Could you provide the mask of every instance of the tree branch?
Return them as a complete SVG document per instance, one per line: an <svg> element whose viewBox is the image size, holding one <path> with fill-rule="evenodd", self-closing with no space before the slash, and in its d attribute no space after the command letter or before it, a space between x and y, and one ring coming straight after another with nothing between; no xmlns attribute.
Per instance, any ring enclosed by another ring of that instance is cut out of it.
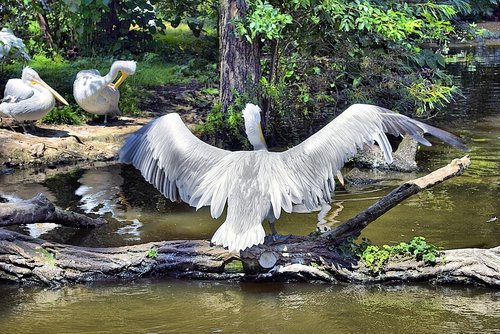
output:
<svg viewBox="0 0 500 334"><path fill-rule="evenodd" d="M54 206L44 194L40 193L31 199L18 202L0 203L0 227L16 225L40 223L47 223L49 222L71 227L85 228L88 227L98 227L105 224L106 220L102 218L91 218L82 214L77 213L70 211L66 211Z"/></svg>
<svg viewBox="0 0 500 334"><path fill-rule="evenodd" d="M455 159L448 165L418 179L407 181L395 189L365 210L336 228L322 234L323 237L327 237L336 240L337 245L343 242L346 238L359 236L362 230L369 224L407 198L425 189L427 189L452 177L462 175L465 170L471 163L468 155L460 159Z"/></svg>

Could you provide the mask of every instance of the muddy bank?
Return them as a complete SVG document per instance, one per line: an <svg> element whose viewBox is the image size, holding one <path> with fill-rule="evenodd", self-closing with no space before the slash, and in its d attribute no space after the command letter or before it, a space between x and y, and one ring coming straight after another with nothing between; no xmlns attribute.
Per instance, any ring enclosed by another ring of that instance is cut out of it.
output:
<svg viewBox="0 0 500 334"><path fill-rule="evenodd" d="M216 96L212 94L204 92L205 85L192 83L187 85L161 86L148 89L140 105L143 115L139 117L121 117L111 120L108 126L103 126L99 123L79 125L51 125L38 123L35 131L28 135L24 134L21 127L15 124L9 119L3 119L0 125L0 172L7 172L13 168L47 167L52 168L79 163L115 160L118 152L127 136L135 131L154 118L173 112L179 113L190 130L194 131L198 124L202 123L211 107ZM13 126L16 131L12 131L9 125Z"/></svg>
<svg viewBox="0 0 500 334"><path fill-rule="evenodd" d="M123 117L107 126L93 125L54 125L38 124L33 134L24 134L20 128L14 126L15 132L8 127L8 120L0 129L0 164L2 169L30 167L43 166L54 167L82 162L95 161L105 161L114 160L123 142L127 136L148 122L151 118L144 117L135 119Z"/></svg>

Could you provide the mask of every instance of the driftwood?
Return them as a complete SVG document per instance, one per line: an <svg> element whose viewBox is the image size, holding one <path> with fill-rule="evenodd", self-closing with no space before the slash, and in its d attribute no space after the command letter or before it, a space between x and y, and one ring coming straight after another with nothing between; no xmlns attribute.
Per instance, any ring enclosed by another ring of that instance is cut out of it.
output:
<svg viewBox="0 0 500 334"><path fill-rule="evenodd" d="M411 258L390 260L379 274L374 274L362 263L331 248L326 239L315 240L293 237L284 244L263 245L245 250L239 255L230 253L220 247L212 247L208 241L173 241L143 244L134 246L106 248L88 248L52 243L22 235L8 230L0 229L0 278L13 282L55 285L70 283L115 279L135 279L148 276L168 276L178 278L251 281L288 280L318 281L334 283L339 282L368 283L422 281L445 283L477 284L500 287L500 247L489 249L464 249L444 251L435 266Z"/></svg>
<svg viewBox="0 0 500 334"><path fill-rule="evenodd" d="M328 237L335 240L339 243L350 237L358 237L361 233L362 229L405 199L423 190L427 189L452 177L462 175L466 168L468 168L471 162L468 156L458 159L454 159L450 164L420 178L408 181L404 183L379 200L374 204L365 210L336 228L323 234L322 237Z"/></svg>
<svg viewBox="0 0 500 334"><path fill-rule="evenodd" d="M106 220L99 218L91 218L82 214L64 210L55 206L54 204L50 202L46 196L40 193L31 199L17 202L4 203L0 203L0 227L25 224L44 223L54 223L66 226L82 228L91 227L98 227L105 224Z"/></svg>
<svg viewBox="0 0 500 334"><path fill-rule="evenodd" d="M429 281L439 283L477 284L500 287L500 247L489 249L464 249L443 251L434 266L412 258L392 258L375 274L363 262L341 251L330 238L293 236L282 242L256 246L236 254L201 240L156 242L132 246L104 248L90 248L59 244L45 241L0 228L0 279L13 282L55 285L78 282L115 279L135 279L148 276L167 276L183 278L257 281L280 280L297 280L331 282L377 283L386 282ZM343 238L354 233L369 219L360 219L361 225L354 224L342 234ZM428 185L438 183L444 174L434 175ZM421 189L428 186L415 179L414 183ZM469 164L453 163L464 168ZM448 177L460 174L454 170ZM378 215L371 212L370 217Z"/></svg>

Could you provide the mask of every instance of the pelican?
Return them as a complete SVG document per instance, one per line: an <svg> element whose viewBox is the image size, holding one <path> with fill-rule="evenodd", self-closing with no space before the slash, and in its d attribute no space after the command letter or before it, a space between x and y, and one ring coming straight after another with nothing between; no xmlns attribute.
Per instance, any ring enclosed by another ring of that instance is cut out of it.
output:
<svg viewBox="0 0 500 334"><path fill-rule="evenodd" d="M23 42L20 38L16 37L11 30L7 28L3 28L0 32L0 60L7 59L13 53L15 57L19 55L29 61L30 59L25 46ZM11 51L14 50L14 52Z"/></svg>
<svg viewBox="0 0 500 334"><path fill-rule="evenodd" d="M26 66L23 70L21 79L9 79L5 87L4 97L0 106L0 117L11 117L18 122L29 121L35 121L44 117L55 105L55 101L54 97L67 106L68 102L58 93L42 80L36 71ZM23 123L21 124L25 133L27 133Z"/></svg>
<svg viewBox="0 0 500 334"><path fill-rule="evenodd" d="M133 75L136 69L136 65L135 61L114 61L108 74L102 77L97 69L83 70L78 73L73 85L73 94L76 101L81 108L90 113L100 115L104 115L104 124L107 124L107 116L119 115L120 111L118 107L118 103L120 96L118 88L129 75ZM120 71L121 75L117 82L112 84Z"/></svg>
<svg viewBox="0 0 500 334"><path fill-rule="evenodd" d="M281 211L291 212L294 205L302 205L309 211L330 200L335 186L334 177L348 158L353 156L361 146L378 142L388 163L392 161L392 149L385 132L399 136L407 133L424 145L431 146L421 133L428 133L460 149L468 150L461 139L445 131L377 106L364 104L352 105L323 128L300 144L282 152L268 152L260 124L260 107L248 103L243 111L246 134L255 151L229 151L211 146L196 138L186 127L178 114L171 113L154 120L127 138L119 156L120 162L132 164L141 171L144 178L158 189L164 196L173 201L181 200L198 209L203 206L210 206L212 218L219 218L227 202L227 218L211 238L212 243L226 247L231 251L239 251L264 242L265 234L262 223L267 218L272 230L275 235L274 221L280 217Z"/></svg>

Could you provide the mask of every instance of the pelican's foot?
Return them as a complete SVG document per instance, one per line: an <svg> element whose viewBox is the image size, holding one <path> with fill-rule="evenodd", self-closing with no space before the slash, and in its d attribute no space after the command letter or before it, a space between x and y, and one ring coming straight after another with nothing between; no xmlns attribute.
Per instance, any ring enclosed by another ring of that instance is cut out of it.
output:
<svg viewBox="0 0 500 334"><path fill-rule="evenodd" d="M268 235L266 236L264 242L267 244L269 244L277 242L283 242L287 241L290 237L290 235L281 235L277 233L272 233L274 234Z"/></svg>

